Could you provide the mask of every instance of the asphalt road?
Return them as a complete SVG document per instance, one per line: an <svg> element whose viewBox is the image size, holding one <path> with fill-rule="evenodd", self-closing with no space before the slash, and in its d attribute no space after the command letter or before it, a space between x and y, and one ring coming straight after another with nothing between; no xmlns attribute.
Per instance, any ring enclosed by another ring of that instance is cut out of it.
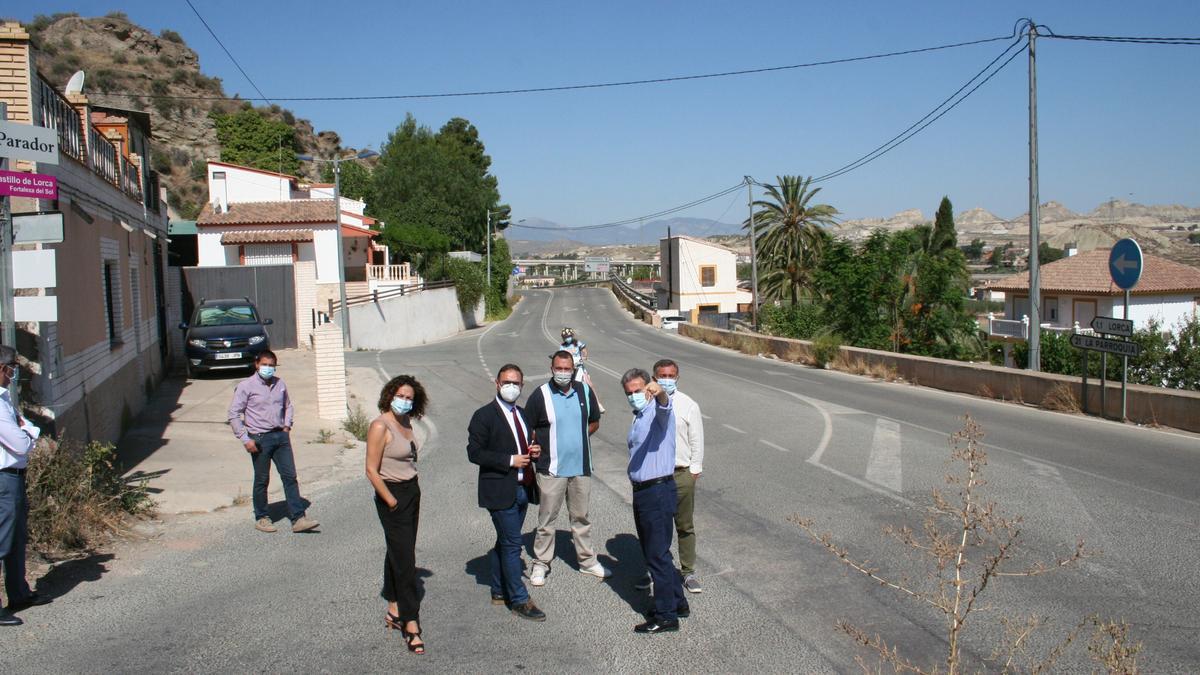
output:
<svg viewBox="0 0 1200 675"><path fill-rule="evenodd" d="M1200 573L1194 558L1200 549L1200 440L1193 436L1132 427L737 355L649 328L628 318L605 289L530 292L507 321L440 343L391 352L347 354L348 363L390 375L410 372L425 382L432 400L421 467L423 498L417 562L425 570L423 620L429 654L409 656L397 635L385 632L378 592L384 545L365 479L308 494L324 527L318 535L258 534L245 507L175 523L157 540L125 547L115 561L90 560L56 573L54 604L25 611L26 628L0 630L0 670L7 672L377 671L414 667L437 671L578 671L826 672L854 670L858 649L834 628L838 619L854 623L928 666L944 651L943 622L926 608L850 573L788 520L797 513L885 573L923 579L918 559L879 533L884 524L919 526L931 489L942 486L949 459L948 438L969 412L987 432L986 496L1008 514L1021 514L1025 560L1068 554L1079 537L1101 554L1072 569L1038 577L997 579L965 637L969 658L984 668L1003 617L1043 616L1048 625L1027 643L1037 655L1089 614L1125 619L1146 647L1141 664L1155 673L1200 671ZM606 583L576 572L567 531L560 531L559 556L545 587L531 591L550 619L542 624L527 623L488 603L484 556L494 536L487 513L475 506L475 467L465 459L466 420L495 391L489 381L503 362L516 362L527 372L526 391L545 380L558 329L571 324L589 345L592 377L608 409L595 440L596 483L592 499L593 534L602 558L616 573ZM706 415L707 456L695 503L703 594L691 597L693 612L678 635L642 636L631 633L649 599L632 586L644 569L636 543L624 464L629 414L617 375L631 366L647 367L664 355L681 363L680 389L695 397ZM1089 669L1083 644L1076 644L1058 665L1065 670Z"/></svg>

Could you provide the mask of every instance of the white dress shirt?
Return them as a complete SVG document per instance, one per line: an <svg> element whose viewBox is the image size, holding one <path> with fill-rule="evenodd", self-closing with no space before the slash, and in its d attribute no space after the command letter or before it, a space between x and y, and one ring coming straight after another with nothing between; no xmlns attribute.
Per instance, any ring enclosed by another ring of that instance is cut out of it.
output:
<svg viewBox="0 0 1200 675"><path fill-rule="evenodd" d="M4 448L0 456L0 469L23 469L27 467L28 456L40 434L40 429L18 415L11 401L10 392L4 388L0 393L0 447Z"/></svg>
<svg viewBox="0 0 1200 675"><path fill-rule="evenodd" d="M512 434L514 439L514 443L517 448L519 454L521 445L515 424L519 423L526 440L527 445L532 444L529 438L529 432L522 417L519 413L515 416L516 422L513 413L515 405L507 402L497 396L495 400L501 407L504 412L504 416ZM523 482L525 469L518 467L517 479L519 483ZM510 455L510 466L514 465L514 460Z"/></svg>
<svg viewBox="0 0 1200 675"><path fill-rule="evenodd" d="M700 407L692 398L677 390L671 397L675 411L676 425L675 468L688 468L691 475L699 474L703 472L704 440L703 421Z"/></svg>

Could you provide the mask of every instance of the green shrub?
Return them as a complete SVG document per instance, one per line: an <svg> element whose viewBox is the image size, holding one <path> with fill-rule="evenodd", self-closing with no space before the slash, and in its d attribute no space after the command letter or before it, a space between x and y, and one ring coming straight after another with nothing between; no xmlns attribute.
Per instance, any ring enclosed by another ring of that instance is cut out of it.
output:
<svg viewBox="0 0 1200 675"><path fill-rule="evenodd" d="M127 517L152 513L154 506L144 479L132 485L117 468L115 448L110 444L95 442L85 444L65 440L61 441L42 441L30 456L27 478L30 544L34 549L47 553L59 553L88 548L120 529Z"/></svg>
<svg viewBox="0 0 1200 675"><path fill-rule="evenodd" d="M813 354L814 365L822 368L835 359L840 352L842 344L841 337L831 331L823 330L813 338L812 356Z"/></svg>
<svg viewBox="0 0 1200 675"><path fill-rule="evenodd" d="M797 305L765 305L760 310L760 321L770 334L781 337L809 340L824 327L821 317L821 310L819 305L811 304L799 304Z"/></svg>
<svg viewBox="0 0 1200 675"><path fill-rule="evenodd" d="M371 420L360 405L356 405L354 409L348 413L347 417L343 422L343 429L351 434L360 441L365 441L370 426Z"/></svg>
<svg viewBox="0 0 1200 675"><path fill-rule="evenodd" d="M165 40L180 44L185 43L182 37L178 32L168 29L164 29L160 31L160 37Z"/></svg>
<svg viewBox="0 0 1200 675"><path fill-rule="evenodd" d="M473 312L484 293L486 282L486 275L481 263L474 263L464 260L451 258L445 261L447 275L455 284L456 294L460 310L464 312Z"/></svg>

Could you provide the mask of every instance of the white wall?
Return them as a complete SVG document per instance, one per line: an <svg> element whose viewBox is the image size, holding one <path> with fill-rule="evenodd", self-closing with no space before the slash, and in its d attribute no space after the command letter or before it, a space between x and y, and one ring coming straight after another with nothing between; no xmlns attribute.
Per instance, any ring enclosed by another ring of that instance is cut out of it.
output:
<svg viewBox="0 0 1200 675"><path fill-rule="evenodd" d="M208 173L209 204L220 203L224 205L243 202L288 201L291 195L291 178L212 162L208 163ZM214 174L224 172L225 179L214 178Z"/></svg>
<svg viewBox="0 0 1200 675"><path fill-rule="evenodd" d="M198 258L198 266L202 267L215 266L223 266L227 264L225 247L221 243L222 232L210 231L200 229L197 236Z"/></svg>
<svg viewBox="0 0 1200 675"><path fill-rule="evenodd" d="M1163 327L1169 329L1196 311L1195 295L1189 294L1172 294L1174 295L1131 296L1129 317L1134 323L1135 330L1145 328L1152 319L1157 319ZM1095 302L1097 316L1124 318L1123 296L1081 296L1059 295L1058 299L1059 319L1053 322L1045 315L1045 303L1041 323L1052 323L1057 326L1071 327L1078 320L1081 328L1088 328L1090 321L1077 318L1074 313L1076 300L1085 303ZM1028 312L1027 298L1010 294L1005 301L1005 318L1019 320Z"/></svg>
<svg viewBox="0 0 1200 675"><path fill-rule="evenodd" d="M362 216L365 210L365 202L341 196L341 203L340 210L350 212ZM314 199L333 199L333 187L314 186L309 188L309 198ZM344 223L362 226L362 220L343 215L342 218Z"/></svg>
<svg viewBox="0 0 1200 675"><path fill-rule="evenodd" d="M736 254L730 250L683 238L672 240L669 265L671 269L663 274L671 273L672 282L672 297L670 307L677 308L683 313L687 313L702 305L717 305L720 313L737 312L739 300L748 302L737 289L736 266ZM701 267L715 266L715 285L706 287L701 285ZM662 256L662 264L667 265L666 256Z"/></svg>
<svg viewBox="0 0 1200 675"><path fill-rule="evenodd" d="M332 225L314 228L314 237L313 246L315 253L315 260L317 264L317 283L335 283L339 282L338 266L339 262L336 229Z"/></svg>
<svg viewBox="0 0 1200 675"><path fill-rule="evenodd" d="M379 350L415 346L445 338L482 324L484 317L484 305L482 299L472 315L464 316L458 307L456 290L452 287L418 292L400 297L387 298L377 303L369 303L350 307L352 349ZM333 320L340 325L341 313L337 312Z"/></svg>

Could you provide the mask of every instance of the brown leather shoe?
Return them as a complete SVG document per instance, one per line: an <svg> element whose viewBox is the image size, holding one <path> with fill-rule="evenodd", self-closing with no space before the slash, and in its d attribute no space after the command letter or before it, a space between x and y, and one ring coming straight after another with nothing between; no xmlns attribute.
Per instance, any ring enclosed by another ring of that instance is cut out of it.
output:
<svg viewBox="0 0 1200 675"><path fill-rule="evenodd" d="M540 610L531 600L519 605L513 605L511 611L522 618L533 621L541 622L546 620L546 614Z"/></svg>

